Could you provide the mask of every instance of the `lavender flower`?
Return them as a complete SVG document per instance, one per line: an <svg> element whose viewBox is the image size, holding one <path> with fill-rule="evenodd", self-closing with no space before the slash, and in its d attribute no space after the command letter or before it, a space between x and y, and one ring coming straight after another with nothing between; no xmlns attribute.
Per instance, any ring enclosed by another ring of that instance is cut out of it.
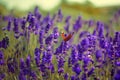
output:
<svg viewBox="0 0 120 80"><path fill-rule="evenodd" d="M56 26L53 30L54 42L57 43L59 41L57 40L59 36L58 28Z"/></svg>
<svg viewBox="0 0 120 80"><path fill-rule="evenodd" d="M19 31L18 24L19 22L17 18L14 18L14 28L13 29L15 33L18 33Z"/></svg>
<svg viewBox="0 0 120 80"><path fill-rule="evenodd" d="M42 44L43 44L43 40L44 34L44 30L40 30L39 35L39 43Z"/></svg>
<svg viewBox="0 0 120 80"><path fill-rule="evenodd" d="M49 45L47 44L51 45L52 43L53 38L53 34L51 34L46 38L45 43L45 44Z"/></svg>
<svg viewBox="0 0 120 80"><path fill-rule="evenodd" d="M59 9L58 12L58 17L57 21L60 22L62 21L63 17L63 15L61 9Z"/></svg>
<svg viewBox="0 0 120 80"><path fill-rule="evenodd" d="M9 43L9 39L6 35L5 39L4 37L2 41L0 41L0 48L2 48L6 49L8 47Z"/></svg>
<svg viewBox="0 0 120 80"><path fill-rule="evenodd" d="M52 24L48 23L45 28L45 32L48 33L49 29L50 29L51 25Z"/></svg>
<svg viewBox="0 0 120 80"><path fill-rule="evenodd" d="M90 27L94 25L94 21L93 20L89 20L89 22L88 26Z"/></svg>
<svg viewBox="0 0 120 80"><path fill-rule="evenodd" d="M34 14L39 21L42 16L39 11L39 8L37 6L34 10Z"/></svg>
<svg viewBox="0 0 120 80"><path fill-rule="evenodd" d="M81 71L79 63L76 63L73 67L72 70L77 74L75 75L79 75Z"/></svg>
<svg viewBox="0 0 120 80"><path fill-rule="evenodd" d="M68 74L67 72L65 75L64 73L64 79L67 80L68 80L69 75Z"/></svg>
<svg viewBox="0 0 120 80"><path fill-rule="evenodd" d="M77 58L77 53L75 47L73 47L71 53L71 60L72 64L74 64L78 61Z"/></svg>
<svg viewBox="0 0 120 80"><path fill-rule="evenodd" d="M6 75L3 73L1 73L0 76L0 80L3 80L4 79Z"/></svg>
<svg viewBox="0 0 120 80"><path fill-rule="evenodd" d="M20 61L20 69L22 69L26 68L26 65L23 58L21 58Z"/></svg>
<svg viewBox="0 0 120 80"><path fill-rule="evenodd" d="M75 75L71 76L70 80L75 80L75 76L73 76Z"/></svg>
<svg viewBox="0 0 120 80"><path fill-rule="evenodd" d="M93 67L88 71L87 75L89 76L93 74L95 69L95 67Z"/></svg>
<svg viewBox="0 0 120 80"><path fill-rule="evenodd" d="M0 51L0 59L3 59L4 57L3 53L4 52Z"/></svg>
<svg viewBox="0 0 120 80"><path fill-rule="evenodd" d="M116 74L114 76L114 80L119 80L120 78L120 70L117 70Z"/></svg>
<svg viewBox="0 0 120 80"><path fill-rule="evenodd" d="M26 60L26 63L27 67L30 67L31 63L31 58L29 54Z"/></svg>
<svg viewBox="0 0 120 80"><path fill-rule="evenodd" d="M97 50L96 53L96 59L99 60L102 58L102 51L101 50Z"/></svg>
<svg viewBox="0 0 120 80"><path fill-rule="evenodd" d="M74 29L77 33L78 31L82 26L81 17L80 15L73 26L73 31Z"/></svg>
<svg viewBox="0 0 120 80"><path fill-rule="evenodd" d="M26 21L25 17L21 19L21 28L24 30L25 29Z"/></svg>
<svg viewBox="0 0 120 80"><path fill-rule="evenodd" d="M26 76L21 72L19 74L19 80L27 80Z"/></svg>

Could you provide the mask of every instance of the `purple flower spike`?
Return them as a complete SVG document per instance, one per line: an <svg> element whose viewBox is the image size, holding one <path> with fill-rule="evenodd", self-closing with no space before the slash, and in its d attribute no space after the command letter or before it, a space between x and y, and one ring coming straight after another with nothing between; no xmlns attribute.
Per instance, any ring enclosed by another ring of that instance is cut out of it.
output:
<svg viewBox="0 0 120 80"><path fill-rule="evenodd" d="M0 49L1 47L6 49L8 47L9 43L9 39L10 38L7 37L3 38L3 39L0 43Z"/></svg>
<svg viewBox="0 0 120 80"><path fill-rule="evenodd" d="M48 33L49 29L50 31L51 24L49 22L45 28L45 33Z"/></svg>
<svg viewBox="0 0 120 80"><path fill-rule="evenodd" d="M43 44L43 40L44 34L44 30L40 30L39 35L39 43L42 44Z"/></svg>
<svg viewBox="0 0 120 80"><path fill-rule="evenodd" d="M62 58L61 57L58 61L58 68L60 68L64 66L64 64L65 60Z"/></svg>
<svg viewBox="0 0 120 80"><path fill-rule="evenodd" d="M59 67L58 72L60 76L63 72L64 74L64 68L60 68Z"/></svg>
<svg viewBox="0 0 120 80"><path fill-rule="evenodd" d="M70 80L75 80L75 76L73 76L75 75L71 76Z"/></svg>
<svg viewBox="0 0 120 80"><path fill-rule="evenodd" d="M76 51L76 49L77 48L73 47L71 53L71 63L74 64L78 61L77 55L78 55Z"/></svg>
<svg viewBox="0 0 120 80"><path fill-rule="evenodd" d="M3 80L5 78L5 74L4 73L0 73L0 80Z"/></svg>
<svg viewBox="0 0 120 80"><path fill-rule="evenodd" d="M96 53L96 59L98 59L102 57L102 51L101 50L97 50Z"/></svg>
<svg viewBox="0 0 120 80"><path fill-rule="evenodd" d="M117 61L116 64L116 66L120 66L120 61Z"/></svg>
<svg viewBox="0 0 120 80"><path fill-rule="evenodd" d="M25 28L26 22L25 16L24 18L22 18L21 23L21 27L24 31Z"/></svg>
<svg viewBox="0 0 120 80"><path fill-rule="evenodd" d="M2 58L0 61L0 65L4 65L4 60Z"/></svg>
<svg viewBox="0 0 120 80"><path fill-rule="evenodd" d="M73 67L72 70L78 75L79 75L81 71L80 66L77 62Z"/></svg>
<svg viewBox="0 0 120 80"><path fill-rule="evenodd" d="M67 73L65 74L64 75L64 79L67 80L68 80L69 74Z"/></svg>
<svg viewBox="0 0 120 80"><path fill-rule="evenodd" d="M67 22L64 28L67 32L68 34L69 32L69 28L70 24L68 23Z"/></svg>
<svg viewBox="0 0 120 80"><path fill-rule="evenodd" d="M103 37L104 35L104 24L102 22L98 21L97 23L97 27L98 35L99 37Z"/></svg>
<svg viewBox="0 0 120 80"><path fill-rule="evenodd" d="M58 20L56 21L61 22L63 18L63 15L61 9L59 9L58 12Z"/></svg>
<svg viewBox="0 0 120 80"><path fill-rule="evenodd" d="M24 73L20 71L19 75L18 79L19 78L18 80L27 80L26 76L23 74Z"/></svg>
<svg viewBox="0 0 120 80"><path fill-rule="evenodd" d="M31 76L33 80L37 80L37 76L35 72L33 71L30 72L30 76Z"/></svg>
<svg viewBox="0 0 120 80"><path fill-rule="evenodd" d="M107 47L106 43L107 44L106 40L104 38L100 38L99 43L100 47L102 48L106 48Z"/></svg>
<svg viewBox="0 0 120 80"><path fill-rule="evenodd" d="M32 13L29 13L27 17L27 20L30 24L31 19L33 15Z"/></svg>
<svg viewBox="0 0 120 80"><path fill-rule="evenodd" d="M54 39L57 39L59 36L58 27L55 27L53 30Z"/></svg>
<svg viewBox="0 0 120 80"><path fill-rule="evenodd" d="M13 63L9 63L7 64L8 68L8 71L14 73L15 71L15 69Z"/></svg>
<svg viewBox="0 0 120 80"><path fill-rule="evenodd" d="M48 24L50 22L51 18L50 19L50 14L48 13L49 14L45 17L44 18L42 22L41 20L41 25Z"/></svg>
<svg viewBox="0 0 120 80"><path fill-rule="evenodd" d="M120 40L120 32L115 32L114 42L115 46Z"/></svg>
<svg viewBox="0 0 120 80"><path fill-rule="evenodd" d="M44 73L46 70L46 68L44 64L40 64L39 68L40 66L40 71Z"/></svg>
<svg viewBox="0 0 120 80"><path fill-rule="evenodd" d="M13 29L15 33L18 33L19 31L18 24L19 22L17 18L14 18L14 28Z"/></svg>
<svg viewBox="0 0 120 80"><path fill-rule="evenodd" d="M3 53L4 52L0 51L0 59L3 59L4 57Z"/></svg>
<svg viewBox="0 0 120 80"><path fill-rule="evenodd" d="M12 22L11 19L9 19L7 27L7 30L10 31L11 29Z"/></svg>
<svg viewBox="0 0 120 80"><path fill-rule="evenodd" d="M79 36L79 38L81 38L87 36L89 34L91 34L87 31L82 31Z"/></svg>
<svg viewBox="0 0 120 80"><path fill-rule="evenodd" d="M34 10L34 14L37 18L39 21L42 16L39 11L38 5Z"/></svg>
<svg viewBox="0 0 120 80"><path fill-rule="evenodd" d="M58 29L58 27L55 27L53 30L54 43L57 43L58 41L59 34Z"/></svg>
<svg viewBox="0 0 120 80"><path fill-rule="evenodd" d="M31 63L30 65L31 59L30 55L29 54L26 60L26 63L27 67L30 67Z"/></svg>
<svg viewBox="0 0 120 80"><path fill-rule="evenodd" d="M16 73L15 72L18 67L18 63L17 63L15 58L9 58L8 57L7 62L8 71L12 73Z"/></svg>
<svg viewBox="0 0 120 80"><path fill-rule="evenodd" d="M54 63L53 65L51 62L50 67L51 73L55 73Z"/></svg>
<svg viewBox="0 0 120 80"><path fill-rule="evenodd" d="M120 80L120 70L117 70L116 74L114 76L114 80Z"/></svg>
<svg viewBox="0 0 120 80"><path fill-rule="evenodd" d="M38 68L40 64L40 58L36 56L35 57L35 62L37 66Z"/></svg>
<svg viewBox="0 0 120 80"><path fill-rule="evenodd" d="M88 26L90 27L94 25L94 21L93 20L89 20Z"/></svg>
<svg viewBox="0 0 120 80"><path fill-rule="evenodd" d="M40 58L40 52L39 48L35 48L34 55L35 53L35 56Z"/></svg>
<svg viewBox="0 0 120 80"><path fill-rule="evenodd" d="M88 72L88 76L92 75L94 73L95 67L92 67Z"/></svg>
<svg viewBox="0 0 120 80"><path fill-rule="evenodd" d="M53 34L51 34L46 38L45 43L46 44L48 45L49 43L51 46L53 38Z"/></svg>
<svg viewBox="0 0 120 80"><path fill-rule="evenodd" d="M90 39L86 38L82 40L81 43L82 47L86 49L85 50L89 47L89 40Z"/></svg>
<svg viewBox="0 0 120 80"><path fill-rule="evenodd" d="M74 29L77 33L82 26L82 22L81 17L80 15L73 26L73 31Z"/></svg>
<svg viewBox="0 0 120 80"><path fill-rule="evenodd" d="M21 58L20 61L20 69L22 69L26 68L26 65L23 58Z"/></svg>
<svg viewBox="0 0 120 80"><path fill-rule="evenodd" d="M66 24L67 22L68 24L71 18L71 16L67 16L65 20Z"/></svg>
<svg viewBox="0 0 120 80"><path fill-rule="evenodd" d="M50 63L52 58L52 54L45 51L44 53L43 51L42 62L42 63L47 64L45 63Z"/></svg>
<svg viewBox="0 0 120 80"><path fill-rule="evenodd" d="M89 59L91 58L86 57L84 58L83 59L84 66L87 66L91 60Z"/></svg>

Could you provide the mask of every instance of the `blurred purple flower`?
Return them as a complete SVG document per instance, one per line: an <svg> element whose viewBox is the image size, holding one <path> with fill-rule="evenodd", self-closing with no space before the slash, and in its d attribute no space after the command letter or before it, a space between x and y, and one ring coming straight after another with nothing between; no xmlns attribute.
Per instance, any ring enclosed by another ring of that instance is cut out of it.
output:
<svg viewBox="0 0 120 80"><path fill-rule="evenodd" d="M120 70L117 70L115 75L114 76L114 80L120 80Z"/></svg>
<svg viewBox="0 0 120 80"><path fill-rule="evenodd" d="M74 75L70 77L70 80L75 80L75 76Z"/></svg>
<svg viewBox="0 0 120 80"><path fill-rule="evenodd" d="M94 25L94 21L91 19L90 21L89 19L88 26L90 27Z"/></svg>
<svg viewBox="0 0 120 80"><path fill-rule="evenodd" d="M4 79L6 75L4 73L0 73L0 80L3 80Z"/></svg>
<svg viewBox="0 0 120 80"><path fill-rule="evenodd" d="M26 23L26 18L24 16L21 20L21 27L24 31Z"/></svg>
<svg viewBox="0 0 120 80"><path fill-rule="evenodd" d="M4 55L2 51L0 49L0 59L3 59L4 57Z"/></svg>
<svg viewBox="0 0 120 80"><path fill-rule="evenodd" d="M20 71L19 75L18 80L27 80L26 76Z"/></svg>
<svg viewBox="0 0 120 80"><path fill-rule="evenodd" d="M0 41L0 48L2 48L6 49L8 47L9 43L9 39L6 35L5 39L4 37L2 41Z"/></svg>
<svg viewBox="0 0 120 80"><path fill-rule="evenodd" d="M36 8L35 6L34 13L34 14L38 20L40 20L42 16L39 11L38 5Z"/></svg>
<svg viewBox="0 0 120 80"><path fill-rule="evenodd" d="M62 22L63 18L62 10L60 8L58 11L58 15L57 13L58 17L57 22Z"/></svg>
<svg viewBox="0 0 120 80"><path fill-rule="evenodd" d="M120 66L120 61L117 61L116 64L116 66Z"/></svg>
<svg viewBox="0 0 120 80"><path fill-rule="evenodd" d="M53 36L53 34L50 34L45 40L45 44L50 45L52 44Z"/></svg>
<svg viewBox="0 0 120 80"><path fill-rule="evenodd" d="M26 68L26 66L25 62L23 58L21 58L20 61L20 69L22 69Z"/></svg>
<svg viewBox="0 0 120 80"><path fill-rule="evenodd" d="M68 80L69 76L69 74L67 73L64 74L64 79L67 80Z"/></svg>
<svg viewBox="0 0 120 80"><path fill-rule="evenodd" d="M78 54L76 50L76 49L75 45L73 48L72 46L71 57L70 55L71 58L71 62L73 66L76 62L77 64L78 59L77 56Z"/></svg>
<svg viewBox="0 0 120 80"><path fill-rule="evenodd" d="M18 25L19 27L18 23L19 25L19 20L16 18L14 18L14 26L13 30L15 33L19 33L19 28Z"/></svg>
<svg viewBox="0 0 120 80"><path fill-rule="evenodd" d="M40 58L40 53L41 55L39 48L35 48L34 54L35 56Z"/></svg>
<svg viewBox="0 0 120 80"><path fill-rule="evenodd" d="M79 75L82 70L81 69L79 63L76 63L72 68L72 70L77 74L75 75Z"/></svg>
<svg viewBox="0 0 120 80"><path fill-rule="evenodd" d="M44 34L44 30L40 30L39 35L39 43L42 44L43 44L43 40Z"/></svg>
<svg viewBox="0 0 120 80"><path fill-rule="evenodd" d="M103 52L101 50L97 50L95 56L96 54L96 58L98 61L100 57L101 59Z"/></svg>
<svg viewBox="0 0 120 80"><path fill-rule="evenodd" d="M31 56L29 54L26 59L26 63L27 67L30 67L31 63Z"/></svg>
<svg viewBox="0 0 120 80"><path fill-rule="evenodd" d="M95 67L94 67L90 68L90 69L87 74L89 76L93 74L95 69Z"/></svg>

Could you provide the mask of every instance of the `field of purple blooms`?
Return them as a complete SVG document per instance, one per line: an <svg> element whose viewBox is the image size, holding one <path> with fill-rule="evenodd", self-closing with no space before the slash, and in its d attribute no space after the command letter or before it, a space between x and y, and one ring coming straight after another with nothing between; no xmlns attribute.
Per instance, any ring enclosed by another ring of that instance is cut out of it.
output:
<svg viewBox="0 0 120 80"><path fill-rule="evenodd" d="M37 6L33 12L29 12L27 16L21 17L15 17L11 15L7 16L0 16L0 26L4 24L4 26L0 28L0 80L120 80L120 32L118 27L115 30L115 26L120 26L120 10L116 11L115 15L106 23L101 21L97 21L93 19L88 20L84 20L82 16L78 16L76 19L69 15L68 16L64 16L61 9L57 10L59 11L53 15L50 15L49 13L45 16L42 15L39 10ZM74 32L74 33L71 38L67 41L63 40L62 36L61 35L62 32L65 32L64 36L68 36L70 34Z"/></svg>

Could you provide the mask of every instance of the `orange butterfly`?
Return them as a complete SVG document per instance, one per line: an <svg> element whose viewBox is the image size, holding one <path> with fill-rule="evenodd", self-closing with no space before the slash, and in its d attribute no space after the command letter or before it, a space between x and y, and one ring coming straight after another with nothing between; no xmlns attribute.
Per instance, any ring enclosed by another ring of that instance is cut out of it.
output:
<svg viewBox="0 0 120 80"><path fill-rule="evenodd" d="M73 33L68 35L69 36L65 36L65 35L62 31L61 36L62 38L65 42L71 39L74 33L73 31Z"/></svg>

